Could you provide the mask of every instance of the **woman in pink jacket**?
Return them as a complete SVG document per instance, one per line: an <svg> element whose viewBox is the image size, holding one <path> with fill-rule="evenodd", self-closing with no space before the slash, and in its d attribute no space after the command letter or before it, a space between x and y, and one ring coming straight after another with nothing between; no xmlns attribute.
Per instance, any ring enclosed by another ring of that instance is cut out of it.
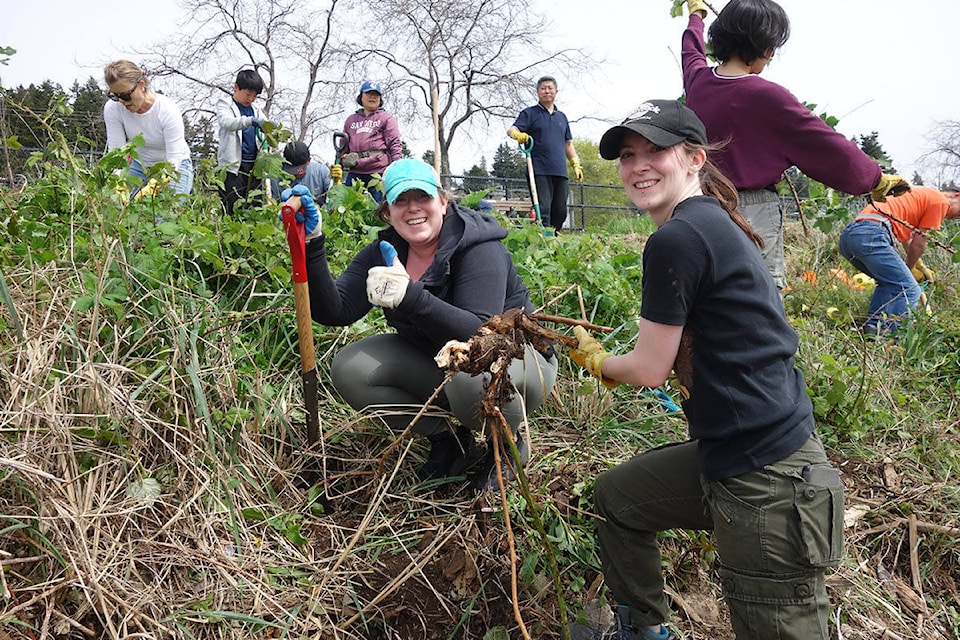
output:
<svg viewBox="0 0 960 640"><path fill-rule="evenodd" d="M361 85L356 102L362 107L347 118L344 124L344 131L349 135L349 144L341 159L343 165L349 172L346 177L345 184L350 185L356 180L362 180L368 187L369 192L378 203L382 200L382 192L379 188L379 179L374 181L373 176L382 174L389 164L402 157L402 144L399 130L395 117L382 108L382 93L380 83L367 80Z"/></svg>

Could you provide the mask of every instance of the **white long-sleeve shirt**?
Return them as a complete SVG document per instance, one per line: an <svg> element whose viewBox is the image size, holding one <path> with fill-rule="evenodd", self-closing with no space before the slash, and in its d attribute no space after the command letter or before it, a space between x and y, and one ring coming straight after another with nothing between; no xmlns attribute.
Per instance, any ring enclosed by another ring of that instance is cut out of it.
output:
<svg viewBox="0 0 960 640"><path fill-rule="evenodd" d="M107 150L120 148L139 133L143 134L145 144L137 150L141 164L147 169L158 162L167 161L178 168L183 160L190 157L190 150L185 139L182 113L172 99L157 93L155 102L146 113L140 114L130 112L119 102L109 101L104 105L103 112L107 135Z"/></svg>

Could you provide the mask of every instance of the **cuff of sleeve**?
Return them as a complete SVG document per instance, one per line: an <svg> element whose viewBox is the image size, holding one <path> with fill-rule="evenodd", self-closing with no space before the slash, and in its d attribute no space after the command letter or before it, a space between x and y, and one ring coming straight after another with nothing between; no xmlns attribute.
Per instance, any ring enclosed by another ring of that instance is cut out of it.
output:
<svg viewBox="0 0 960 640"><path fill-rule="evenodd" d="M396 310L407 314L411 314L420 307L420 300L424 290L424 285L419 282L415 282L411 280L408 285L403 299L396 309Z"/></svg>

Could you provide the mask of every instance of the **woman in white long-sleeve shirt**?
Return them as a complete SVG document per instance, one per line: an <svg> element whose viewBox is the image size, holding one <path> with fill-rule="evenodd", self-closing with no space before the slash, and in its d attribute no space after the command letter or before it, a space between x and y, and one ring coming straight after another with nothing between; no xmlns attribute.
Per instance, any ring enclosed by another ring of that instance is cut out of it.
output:
<svg viewBox="0 0 960 640"><path fill-rule="evenodd" d="M165 161L170 162L178 171L177 183L170 185L178 195L191 193L193 179L193 169L189 148L185 140L182 114L178 106L169 98L152 91L144 70L134 63L127 60L118 60L107 65L104 70L105 81L109 89L109 100L104 106L103 112L107 133L108 151L123 147L138 134L143 134L144 145L137 149L137 157L130 157L130 174L146 181L145 171L155 164Z"/></svg>

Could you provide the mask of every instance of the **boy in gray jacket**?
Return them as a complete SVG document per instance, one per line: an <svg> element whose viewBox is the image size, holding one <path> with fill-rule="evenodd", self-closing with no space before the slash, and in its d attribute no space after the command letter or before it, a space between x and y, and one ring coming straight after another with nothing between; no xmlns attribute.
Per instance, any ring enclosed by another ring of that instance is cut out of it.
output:
<svg viewBox="0 0 960 640"><path fill-rule="evenodd" d="M251 175L263 138L259 130L265 121L262 111L252 104L263 90L264 82L255 70L243 70L238 73L233 89L233 96L221 98L217 106L217 115L219 131L218 166L227 166L227 171L223 188L220 193L225 214L232 215L235 202L241 198L246 198L253 181Z"/></svg>

